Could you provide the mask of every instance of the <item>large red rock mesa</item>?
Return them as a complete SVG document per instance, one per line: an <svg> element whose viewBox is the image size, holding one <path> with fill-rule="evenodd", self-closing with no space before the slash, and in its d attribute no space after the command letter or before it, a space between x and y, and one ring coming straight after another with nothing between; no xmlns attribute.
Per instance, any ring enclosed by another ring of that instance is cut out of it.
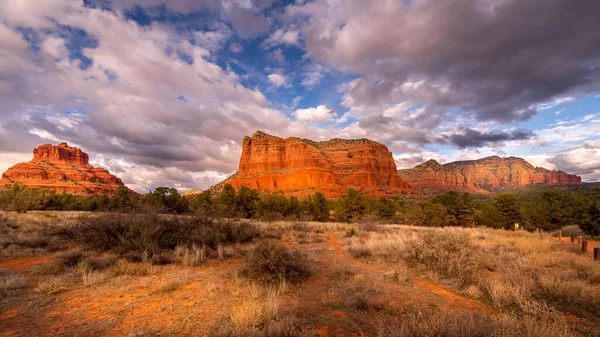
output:
<svg viewBox="0 0 600 337"><path fill-rule="evenodd" d="M53 190L59 193L68 193L85 196L106 194L113 195L119 187L124 185L121 180L102 168L95 168L89 164L89 156L77 148L68 146L66 142L56 146L49 144L41 145L33 150L34 157L30 162L17 164L6 171L0 180L0 187L9 184L18 183L25 186Z"/></svg>
<svg viewBox="0 0 600 337"><path fill-rule="evenodd" d="M453 162L443 165L434 160L430 160L411 169L398 170L399 176L410 184L417 192L424 193L454 190L483 194L540 184L541 185L575 185L581 183L581 177L568 174L562 171L552 171L542 168L533 166L522 158L512 157L503 158L495 156L475 160Z"/></svg>
<svg viewBox="0 0 600 337"><path fill-rule="evenodd" d="M251 137L244 137L242 151L238 172L219 185L230 183L236 189L243 186L271 193L281 192L287 196L305 197L318 192L324 193L327 198L337 198L346 193L349 188L354 188L371 196L384 197L393 197L412 190L409 185L398 176L395 163L391 153L385 145L365 139L352 140L340 139L318 142L306 139L294 138L283 139L258 131Z"/></svg>

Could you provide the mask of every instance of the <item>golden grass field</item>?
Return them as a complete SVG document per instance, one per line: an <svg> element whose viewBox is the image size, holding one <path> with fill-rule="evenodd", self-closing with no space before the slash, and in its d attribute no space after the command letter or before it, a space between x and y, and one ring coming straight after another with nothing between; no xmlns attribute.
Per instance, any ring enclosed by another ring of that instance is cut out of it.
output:
<svg viewBox="0 0 600 337"><path fill-rule="evenodd" d="M600 336L600 262L595 262L576 247L547 234L539 238L536 234L489 229L412 227L395 225L248 221L261 234L251 242L218 245L215 249L202 246L179 246L165 256L132 262L111 251L93 249L77 241L51 234L55 228L66 228L95 215L75 212L31 212L26 214L0 213L0 336L516 336ZM246 272L256 245L263 241L282 243L286 251L299 252L308 273L298 281L281 279L276 282L263 283L261 275Z"/></svg>

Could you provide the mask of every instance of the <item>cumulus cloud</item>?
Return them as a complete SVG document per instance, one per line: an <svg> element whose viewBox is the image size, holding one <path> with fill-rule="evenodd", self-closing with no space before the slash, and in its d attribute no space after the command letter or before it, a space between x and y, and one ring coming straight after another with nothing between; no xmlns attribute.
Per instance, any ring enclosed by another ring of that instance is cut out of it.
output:
<svg viewBox="0 0 600 337"><path fill-rule="evenodd" d="M268 47L273 47L279 45L299 45L300 33L298 30L288 29L290 30L277 29L264 41L264 45Z"/></svg>
<svg viewBox="0 0 600 337"><path fill-rule="evenodd" d="M187 34L181 35L171 27L156 23L145 27L125 18L122 12L83 6L82 2L52 0L47 2L7 0L0 3L0 106L0 153L28 154L37 145L60 139L81 147L94 158L96 154L102 154L124 164L124 181L144 193L158 183L170 183L203 188L208 187L210 179L201 178L194 172L217 172L216 178L236 171L242 137L256 129L282 134L293 133L302 136L322 133L306 125L297 126L281 112L273 108L261 92L241 85L238 75L209 61L207 48L189 42ZM75 53L70 47L71 38L70 31L95 42L83 47ZM25 40L23 30L35 35L35 39Z"/></svg>
<svg viewBox="0 0 600 337"><path fill-rule="evenodd" d="M315 108L299 109L295 110L293 114L298 120L315 122L319 123L329 121L335 118L336 114L335 110L324 105L320 105Z"/></svg>
<svg viewBox="0 0 600 337"><path fill-rule="evenodd" d="M287 80L285 76L280 74L274 73L269 75L268 76L269 81L275 85L276 87L285 86Z"/></svg>
<svg viewBox="0 0 600 337"><path fill-rule="evenodd" d="M535 136L533 132L529 130L517 130L510 132L506 132L497 130L489 132L483 132L469 128L464 127L458 132L444 137L439 141L444 142L449 142L455 145L459 148L475 148L493 145L495 143L510 141L528 140L533 138Z"/></svg>
<svg viewBox="0 0 600 337"><path fill-rule="evenodd" d="M205 48L212 52L220 50L226 42L231 36L231 32L226 25L221 24L213 30L205 31L197 31L192 34L192 36L195 45Z"/></svg>
<svg viewBox="0 0 600 337"><path fill-rule="evenodd" d="M234 27L241 36L245 38L251 38L268 32L269 28L269 23L266 17L262 14L258 14L253 11L249 9L238 7L234 7L231 11L231 20Z"/></svg>
<svg viewBox="0 0 600 337"><path fill-rule="evenodd" d="M241 44L239 43L232 43L229 48L230 51L234 53L238 53L242 52L243 48Z"/></svg>
<svg viewBox="0 0 600 337"><path fill-rule="evenodd" d="M466 0L436 1L432 0L400 1L353 0L345 1L316 0L300 4L293 4L286 8L285 17L291 24L300 25L308 54L313 60L331 68L348 73L359 74L359 78L342 87L344 94L344 106L350 110L350 115L360 121L370 118L398 102L407 102L423 108L424 118L414 121L414 126L431 138L439 126L458 117L501 123L514 123L529 119L542 109L565 101L565 97L577 97L600 89L600 69L597 65L600 58L600 22L595 16L600 10L600 3L544 0L526 1L511 0L491 2ZM402 118L388 118L390 124L402 123Z"/></svg>

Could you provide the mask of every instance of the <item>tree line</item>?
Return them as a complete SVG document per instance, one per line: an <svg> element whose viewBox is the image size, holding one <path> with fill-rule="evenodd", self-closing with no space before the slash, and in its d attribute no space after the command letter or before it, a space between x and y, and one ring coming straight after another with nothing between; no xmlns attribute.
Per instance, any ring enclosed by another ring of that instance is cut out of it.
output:
<svg viewBox="0 0 600 337"><path fill-rule="evenodd" d="M254 218L267 220L296 219L316 221L364 222L382 222L434 227L451 226L482 226L495 228L512 229L516 223L526 230L541 228L547 231L557 230L569 225L578 225L586 234L600 235L600 188L559 191L553 190L504 193L488 197L452 191L439 195L429 200L409 199L405 196L393 199L371 197L351 188L337 200L328 199L321 193L317 192L305 198L287 197L281 194L262 194L256 190L245 187L235 189L228 184L218 193L208 190L189 198L182 196L175 188L159 187L142 197L131 193L126 187L120 187L112 197L102 196L81 197L65 193L61 194L46 190L25 187L15 184L0 191L0 209L24 212L31 210L104 211L120 211L140 207L152 207L163 213L183 214L188 213L200 213L210 217L229 217Z"/></svg>

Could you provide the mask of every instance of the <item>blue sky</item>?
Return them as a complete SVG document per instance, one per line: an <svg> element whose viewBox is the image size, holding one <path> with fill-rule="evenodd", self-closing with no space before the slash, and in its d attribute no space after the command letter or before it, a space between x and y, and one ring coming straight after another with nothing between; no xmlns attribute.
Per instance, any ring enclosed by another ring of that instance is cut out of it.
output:
<svg viewBox="0 0 600 337"><path fill-rule="evenodd" d="M140 193L163 185L180 189L207 188L236 171L243 137L259 129L282 137L294 136L322 140L333 138L369 138L386 144L394 154L398 168L408 168L433 158L443 163L492 155L524 157L535 165L581 175L584 181L600 181L600 42L599 4L563 1L469 0L432 1L305 0L287 1L257 0L80 0L3 0L0 7L0 171L31 157L31 149L41 144L67 142L89 153L93 164L107 168Z"/></svg>

